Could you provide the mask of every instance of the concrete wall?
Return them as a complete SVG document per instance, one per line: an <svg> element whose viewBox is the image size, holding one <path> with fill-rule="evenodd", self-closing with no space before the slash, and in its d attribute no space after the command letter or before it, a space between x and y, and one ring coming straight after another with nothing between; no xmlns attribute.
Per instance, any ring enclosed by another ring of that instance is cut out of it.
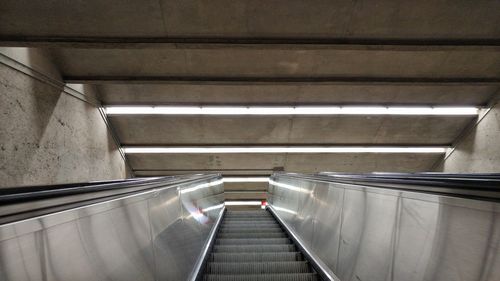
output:
<svg viewBox="0 0 500 281"><path fill-rule="evenodd" d="M96 104L92 87L87 86L71 85L76 91L63 84L57 69L51 63L50 56L42 50L19 48L0 48L0 187L7 187L23 185L35 185L126 178L126 168L124 160L120 154L118 148L109 132Z"/></svg>
<svg viewBox="0 0 500 281"><path fill-rule="evenodd" d="M457 145L455 150L435 169L439 171L454 173L473 173L500 172L500 103L497 101L472 130L469 131Z"/></svg>

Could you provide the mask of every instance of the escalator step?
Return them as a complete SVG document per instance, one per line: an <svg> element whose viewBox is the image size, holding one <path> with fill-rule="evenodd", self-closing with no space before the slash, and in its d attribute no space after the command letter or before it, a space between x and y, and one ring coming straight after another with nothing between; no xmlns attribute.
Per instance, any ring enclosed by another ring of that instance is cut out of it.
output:
<svg viewBox="0 0 500 281"><path fill-rule="evenodd" d="M255 215L243 216L244 215L240 216L226 215L225 214L224 219L274 219L274 217L270 215L263 215L259 216Z"/></svg>
<svg viewBox="0 0 500 281"><path fill-rule="evenodd" d="M235 218L231 218L225 217L224 220L225 222L230 221L244 222L249 221L275 221L275 219L271 217L247 217Z"/></svg>
<svg viewBox="0 0 500 281"><path fill-rule="evenodd" d="M238 275L214 275L208 274L204 276L204 281L319 281L317 274L309 273L302 273L288 274L260 274Z"/></svg>
<svg viewBox="0 0 500 281"><path fill-rule="evenodd" d="M226 215L261 215L270 215L270 213L266 211L262 210L263 211L258 210L260 211L228 211L227 210Z"/></svg>
<svg viewBox="0 0 500 281"><path fill-rule="evenodd" d="M224 238L220 239L216 239L215 244L218 245L237 245L254 244L258 245L273 244L289 244L292 242L287 238L264 238L248 239L240 238L242 239L227 238L228 239Z"/></svg>
<svg viewBox="0 0 500 281"><path fill-rule="evenodd" d="M271 217L246 217L248 218L241 217L243 218L224 218L224 221L242 222L255 221L271 221L275 222L275 219Z"/></svg>
<svg viewBox="0 0 500 281"><path fill-rule="evenodd" d="M287 236L284 232L278 233L262 233L240 232L238 233L222 233L218 234L217 238L286 238Z"/></svg>
<svg viewBox="0 0 500 281"><path fill-rule="evenodd" d="M296 247L279 224L269 212L265 211L227 211L219 229L212 250L205 268L204 281L227 281L231 280L238 281L320 281L318 275L314 273L302 253L298 252Z"/></svg>
<svg viewBox="0 0 500 281"><path fill-rule="evenodd" d="M250 228L248 227L255 228L262 228L275 227L279 227L279 224L275 222L267 223L257 223L253 222L251 223L223 223L222 222L221 227L245 227Z"/></svg>
<svg viewBox="0 0 500 281"><path fill-rule="evenodd" d="M295 252L296 250L295 245L291 244L283 244L281 245L214 245L213 250L216 253L223 253L221 252L229 253L233 253L256 252Z"/></svg>
<svg viewBox="0 0 500 281"><path fill-rule="evenodd" d="M275 261L302 261L303 259L301 252L262 252L260 253L213 253L210 257L210 261L217 262L252 262Z"/></svg>
<svg viewBox="0 0 500 281"><path fill-rule="evenodd" d="M267 218L271 218L273 217L270 213L266 212L262 213L264 214L257 213L259 214L243 214L227 213L223 216L226 218L246 218L250 217Z"/></svg>
<svg viewBox="0 0 500 281"><path fill-rule="evenodd" d="M305 273L309 272L309 267L306 261L292 261L290 262L258 262L236 263L210 262L207 264L206 271L207 274L251 274L274 273Z"/></svg>
<svg viewBox="0 0 500 281"><path fill-rule="evenodd" d="M221 223L224 225L229 225L227 224L236 225L249 225L260 224L264 225L267 224L278 225L278 223L274 220L260 221L256 220L240 221L239 220L233 221L227 221L225 220Z"/></svg>
<svg viewBox="0 0 500 281"><path fill-rule="evenodd" d="M268 228L264 228L260 229L256 228L248 228L243 227L239 228L220 228L219 231L221 233L283 233L282 229L278 227Z"/></svg>

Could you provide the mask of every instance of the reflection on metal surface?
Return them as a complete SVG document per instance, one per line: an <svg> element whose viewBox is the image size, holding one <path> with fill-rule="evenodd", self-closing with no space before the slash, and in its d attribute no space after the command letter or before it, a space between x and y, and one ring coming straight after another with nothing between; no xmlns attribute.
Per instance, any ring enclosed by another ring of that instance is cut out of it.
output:
<svg viewBox="0 0 500 281"><path fill-rule="evenodd" d="M296 186L279 182L277 182L273 180L269 180L269 183L272 185L288 189L292 191L295 191L310 194L311 192L310 190Z"/></svg>
<svg viewBox="0 0 500 281"><path fill-rule="evenodd" d="M278 216L276 212L277 210L282 211L289 212L290 210L284 208L269 206L268 208L275 218L276 218L286 231L300 250L307 258L311 262L313 267L318 273L321 277L323 281L341 281L324 262L314 253L311 250L304 242L300 236L284 221Z"/></svg>
<svg viewBox="0 0 500 281"><path fill-rule="evenodd" d="M218 206L222 206L219 212L218 217L210 231L205 243L197 260L187 280L190 281L194 281L199 280L201 276L202 270L207 259L207 256L210 250L213 245L217 232L224 215L225 209L223 203Z"/></svg>
<svg viewBox="0 0 500 281"><path fill-rule="evenodd" d="M192 192L201 189L222 184L225 181L221 180L217 180L217 181L206 183L196 185L196 186L185 188L180 189L180 193L182 194Z"/></svg>
<svg viewBox="0 0 500 281"><path fill-rule="evenodd" d="M205 212L209 212L208 211L220 209L224 207L224 204L220 204L212 206L206 208L201 211Z"/></svg>
<svg viewBox="0 0 500 281"><path fill-rule="evenodd" d="M498 248L500 241L500 203L493 201L484 201L407 191L387 189L321 180L280 174L273 176L269 189L269 203L280 217L300 238L307 247L342 280L421 281L427 280L438 281L442 280L493 281L500 280L500 252Z"/></svg>
<svg viewBox="0 0 500 281"><path fill-rule="evenodd" d="M224 199L222 181L219 176L202 176L181 184L170 185L90 205L2 225L0 225L0 280L127 280L185 280L189 275L218 216L220 209L210 207L222 204ZM210 188L195 188L203 185ZM191 192L182 193L183 189Z"/></svg>
<svg viewBox="0 0 500 281"><path fill-rule="evenodd" d="M279 211L284 212L295 215L298 213L292 210L286 209L288 208L278 207L274 207L275 210Z"/></svg>

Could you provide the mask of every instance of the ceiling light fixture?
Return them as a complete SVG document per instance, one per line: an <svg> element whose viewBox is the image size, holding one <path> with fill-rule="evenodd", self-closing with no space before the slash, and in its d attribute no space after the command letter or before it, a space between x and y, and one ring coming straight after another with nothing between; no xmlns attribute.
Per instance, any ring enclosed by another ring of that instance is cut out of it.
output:
<svg viewBox="0 0 500 281"><path fill-rule="evenodd" d="M109 106L104 108L107 115L132 115L136 114L143 115L239 115L432 115L448 115L452 116L471 115L478 115L478 107L452 107L440 106L434 107L412 106L314 106L218 106Z"/></svg>
<svg viewBox="0 0 500 281"><path fill-rule="evenodd" d="M225 203L223 203L227 206L259 206L263 203L260 201L225 201Z"/></svg>
<svg viewBox="0 0 500 281"><path fill-rule="evenodd" d="M267 182L269 181L269 177L224 177L223 180L225 182L236 182L240 183L241 182Z"/></svg>
<svg viewBox="0 0 500 281"><path fill-rule="evenodd" d="M212 153L445 153L448 147L424 147L388 146L318 146L314 147L302 146L287 146L277 147L271 146L273 147L124 147L123 149L126 154L148 154L152 153L175 154L189 154Z"/></svg>

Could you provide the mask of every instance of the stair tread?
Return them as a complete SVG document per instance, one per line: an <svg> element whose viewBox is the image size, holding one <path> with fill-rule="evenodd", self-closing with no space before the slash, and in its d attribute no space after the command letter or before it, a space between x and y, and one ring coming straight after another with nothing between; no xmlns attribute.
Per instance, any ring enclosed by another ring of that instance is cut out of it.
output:
<svg viewBox="0 0 500 281"><path fill-rule="evenodd" d="M306 261L286 261L270 262L251 262L237 263L215 262L208 262L207 264L206 273L227 274L244 274L267 273L309 273L309 266Z"/></svg>
<svg viewBox="0 0 500 281"><path fill-rule="evenodd" d="M268 211L227 211L222 221L206 265L204 279L206 281L227 281L231 280L240 281L264 281L268 280L283 281L316 281L320 279L314 272L302 254L284 231L281 226Z"/></svg>
<svg viewBox="0 0 500 281"><path fill-rule="evenodd" d="M311 273L295 273L291 274L287 273L283 273L281 274L255 274L241 275L237 274L229 275L222 275L206 274L204 277L204 281L319 281L317 274Z"/></svg>
<svg viewBox="0 0 500 281"><path fill-rule="evenodd" d="M266 252L270 251L279 252L285 252L296 251L296 248L294 244L276 244L272 245L214 245L214 252Z"/></svg>
<svg viewBox="0 0 500 281"><path fill-rule="evenodd" d="M210 261L219 262L237 262L260 261L302 261L303 259L301 252L264 252L236 253L218 252L216 253L212 253L210 257Z"/></svg>

